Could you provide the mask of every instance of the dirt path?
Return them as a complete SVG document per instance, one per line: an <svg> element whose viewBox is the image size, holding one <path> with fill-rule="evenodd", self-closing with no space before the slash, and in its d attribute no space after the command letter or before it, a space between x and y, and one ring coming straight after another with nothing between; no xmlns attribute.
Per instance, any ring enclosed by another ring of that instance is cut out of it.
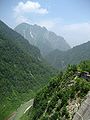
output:
<svg viewBox="0 0 90 120"><path fill-rule="evenodd" d="M29 108L30 110L30 108L33 104L33 99L29 100L30 101L23 103L25 104L21 104L21 105L17 110L17 111L12 114L8 119L9 120L20 120L20 119L23 115L24 114L26 113Z"/></svg>

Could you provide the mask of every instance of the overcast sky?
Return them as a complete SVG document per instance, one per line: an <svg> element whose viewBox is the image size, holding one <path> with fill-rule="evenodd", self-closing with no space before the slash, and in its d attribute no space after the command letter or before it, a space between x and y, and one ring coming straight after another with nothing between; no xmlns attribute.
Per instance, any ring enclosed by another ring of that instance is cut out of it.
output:
<svg viewBox="0 0 90 120"><path fill-rule="evenodd" d="M59 35L64 37L65 39L72 47L83 43L89 41L90 41L90 0L0 0L0 19L10 26L12 28L13 28L17 25L23 22L26 22L32 24L37 24L43 26L44 26L49 30L53 31Z"/></svg>

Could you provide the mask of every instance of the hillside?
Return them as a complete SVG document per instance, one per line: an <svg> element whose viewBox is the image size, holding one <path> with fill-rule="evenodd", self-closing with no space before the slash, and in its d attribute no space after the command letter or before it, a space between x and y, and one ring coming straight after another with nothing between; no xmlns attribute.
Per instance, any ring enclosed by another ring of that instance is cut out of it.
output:
<svg viewBox="0 0 90 120"><path fill-rule="evenodd" d="M87 100L86 94L87 96L88 91L90 91L90 59L89 61L85 61L80 63L80 64L76 66L77 65L70 65L66 68L68 69L62 73L62 72L56 77L51 80L51 82L40 91L37 94L34 100L33 108L32 109L31 114L29 110L29 120L74 120L72 119L76 120L75 118L77 117L77 120L78 120L82 119L80 115L76 116L76 112L78 112L79 108L80 108L80 109L79 113L83 116L84 116L85 119L82 120L88 120L86 119L90 117L90 114L88 114L88 109L87 105L83 106L82 105L82 110L81 110L80 106L81 107L82 104L81 103L86 99L88 105L90 97L89 96ZM85 113L82 115L83 111ZM89 76L88 74L89 72ZM85 105L85 102L84 103Z"/></svg>
<svg viewBox="0 0 90 120"><path fill-rule="evenodd" d="M37 46L40 50L43 56L47 55L50 51L57 49L58 49L62 51L64 51L70 49L70 47L66 41L65 41L63 37L59 36L57 36L54 32L48 31L45 27L41 27L37 25L30 25L26 23L21 23L23 24L18 24L20 25L16 26L14 30L21 34L23 36L33 45Z"/></svg>
<svg viewBox="0 0 90 120"><path fill-rule="evenodd" d="M90 41L88 41L88 42L77 46L69 50L64 52L63 50L63 52L59 50L55 50L51 52L47 55L46 54L45 58L48 62L49 63L54 67L58 69L62 69L67 68L65 67L69 64L77 64L81 61L85 60L90 59L90 51L89 53L90 49Z"/></svg>
<svg viewBox="0 0 90 120"><path fill-rule="evenodd" d="M1 21L0 22L0 120L4 120L7 116L15 110L16 110L19 105L25 101L29 100L33 95L35 90L48 83L50 77L54 75L53 74L54 70L48 65L45 63L41 56L40 51L38 48L31 45L29 43L26 39L16 32L11 29Z"/></svg>

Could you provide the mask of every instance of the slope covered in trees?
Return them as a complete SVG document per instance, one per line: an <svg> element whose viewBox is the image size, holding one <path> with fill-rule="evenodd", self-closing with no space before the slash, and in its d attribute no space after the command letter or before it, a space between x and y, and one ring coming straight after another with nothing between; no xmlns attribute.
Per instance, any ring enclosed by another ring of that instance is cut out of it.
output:
<svg viewBox="0 0 90 120"><path fill-rule="evenodd" d="M46 60L54 67L58 69L62 69L66 68L68 64L77 64L81 61L90 59L90 41L88 41L88 42L75 47L69 50L64 52L63 50L63 52L58 50L55 50L51 52L46 56L45 57Z"/></svg>
<svg viewBox="0 0 90 120"><path fill-rule="evenodd" d="M62 51L64 51L70 49L70 47L63 37L57 35L53 32L49 31L44 27L41 27L37 25L30 25L26 23L22 23L15 27L15 31L16 31L26 38L30 43L38 47L40 50L43 56L47 55L50 51L57 49L58 49Z"/></svg>
<svg viewBox="0 0 90 120"><path fill-rule="evenodd" d="M39 86L45 85L49 80L49 79L53 74L53 69L44 62L40 54L40 50L32 45L30 45L28 41L24 39L21 35L11 29L1 21L0 22L0 120L4 120L8 115L9 114L15 110L22 102L27 100L31 98L36 88L37 89L41 87Z"/></svg>
<svg viewBox="0 0 90 120"><path fill-rule="evenodd" d="M83 62L82 62L78 65L70 65L66 68L68 69L62 73L62 72L56 77L51 80L51 82L40 91L37 94L34 100L33 108L32 109L31 113L29 117L29 120L64 120L72 120L74 116L74 115L78 110L82 102L85 98L85 97L90 89L90 75L84 76L83 72L84 73L89 72L90 74L90 61L85 61Z"/></svg>

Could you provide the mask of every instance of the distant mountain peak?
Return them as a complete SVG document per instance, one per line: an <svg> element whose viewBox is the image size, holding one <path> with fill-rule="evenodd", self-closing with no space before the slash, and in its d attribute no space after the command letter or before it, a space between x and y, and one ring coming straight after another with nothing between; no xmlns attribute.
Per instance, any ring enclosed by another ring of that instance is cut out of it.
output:
<svg viewBox="0 0 90 120"><path fill-rule="evenodd" d="M44 26L42 27L36 24L32 25L30 25L27 23L23 23L19 24L18 26L16 26L14 30L16 31L26 38L30 43L31 44L32 44L38 47L40 50L43 56L44 56L50 52L56 49L58 49L62 51L66 51L66 50L70 49L70 47L63 37L57 35L53 32L47 30ZM26 34L24 36L23 31L23 29Z"/></svg>

